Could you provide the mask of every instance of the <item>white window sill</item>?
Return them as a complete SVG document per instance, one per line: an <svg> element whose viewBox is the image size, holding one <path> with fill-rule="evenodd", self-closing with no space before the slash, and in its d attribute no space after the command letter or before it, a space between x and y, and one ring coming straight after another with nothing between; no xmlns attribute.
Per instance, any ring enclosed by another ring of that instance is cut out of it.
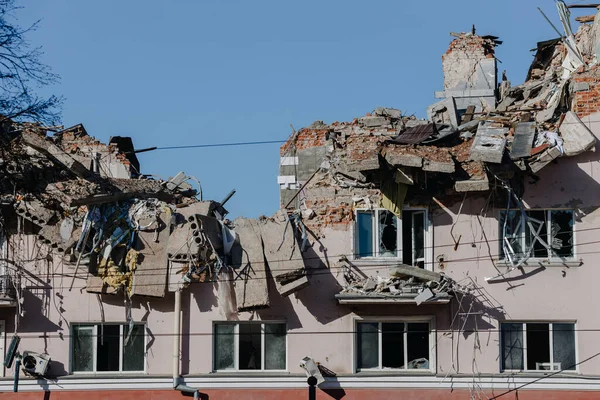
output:
<svg viewBox="0 0 600 400"><path fill-rule="evenodd" d="M411 369L407 370L403 369L397 369L392 368L388 369L365 369L356 371L355 375L369 376L388 375L393 375L397 376L406 375L435 375L435 371L428 369Z"/></svg>
<svg viewBox="0 0 600 400"><path fill-rule="evenodd" d="M560 259L539 259L531 258L522 264L522 267L532 267L536 268L543 267L569 267L567 268L575 267L579 267L583 265L583 259L569 259L564 261ZM506 260L499 260L499 263L507 267L513 266Z"/></svg>
<svg viewBox="0 0 600 400"><path fill-rule="evenodd" d="M571 376L576 375L581 375L580 371L572 370L567 370L558 372L557 370L505 370L500 373L507 376L510 375L521 375L528 376L526 375L536 376L553 374L558 376L563 375L567 375Z"/></svg>
<svg viewBox="0 0 600 400"><path fill-rule="evenodd" d="M291 374L286 370L217 370L211 372L211 374L226 375L240 376L241 375L272 375L276 376L285 375Z"/></svg>

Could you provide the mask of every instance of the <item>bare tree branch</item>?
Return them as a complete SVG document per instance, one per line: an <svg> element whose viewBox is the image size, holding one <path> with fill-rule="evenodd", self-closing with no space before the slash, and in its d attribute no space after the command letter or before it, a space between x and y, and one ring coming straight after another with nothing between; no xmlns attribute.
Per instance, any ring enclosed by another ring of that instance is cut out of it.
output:
<svg viewBox="0 0 600 400"><path fill-rule="evenodd" d="M41 61L43 53L40 47L31 47L26 39L27 34L36 30L39 25L39 21L34 22L30 27L22 28L10 22L14 19L14 13L22 7L15 6L15 0L0 0L0 122L9 119L20 121L35 121L50 125L53 125L60 121L60 109L63 101L63 97L51 96L47 98L43 98L33 93L32 88L47 86L58 82L59 76L51 72L51 68Z"/></svg>

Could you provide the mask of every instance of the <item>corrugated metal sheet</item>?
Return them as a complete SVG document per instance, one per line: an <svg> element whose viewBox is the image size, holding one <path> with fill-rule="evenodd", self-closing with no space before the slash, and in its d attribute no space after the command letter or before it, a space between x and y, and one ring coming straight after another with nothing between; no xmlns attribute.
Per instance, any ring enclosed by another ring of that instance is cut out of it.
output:
<svg viewBox="0 0 600 400"><path fill-rule="evenodd" d="M435 123L428 123L430 124L419 125L408 129L400 133L397 137L393 139L393 142L399 144L417 144L422 142L432 136L438 133Z"/></svg>

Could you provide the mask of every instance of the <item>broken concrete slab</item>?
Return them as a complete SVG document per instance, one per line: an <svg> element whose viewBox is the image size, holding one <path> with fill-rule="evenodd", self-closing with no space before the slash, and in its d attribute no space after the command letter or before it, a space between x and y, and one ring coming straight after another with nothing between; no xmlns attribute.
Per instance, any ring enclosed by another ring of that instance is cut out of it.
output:
<svg viewBox="0 0 600 400"><path fill-rule="evenodd" d="M380 116L367 116L359 118L359 122L368 128L381 127L381 126L390 125L388 120L384 117Z"/></svg>
<svg viewBox="0 0 600 400"><path fill-rule="evenodd" d="M27 219L40 226L56 223L57 216L56 212L48 208L40 201L36 199L29 200L23 200L19 201L14 204L15 212L19 215Z"/></svg>
<svg viewBox="0 0 600 400"><path fill-rule="evenodd" d="M562 154L558 146L554 146L553 148L548 148L541 153L539 155L536 159L530 161L529 164L530 168L533 173L536 173L555 159L561 156Z"/></svg>
<svg viewBox="0 0 600 400"><path fill-rule="evenodd" d="M440 124L448 124L456 127L460 125L458 121L457 111L455 101L453 97L447 97L445 99L431 105L427 108L427 112L428 120L435 123Z"/></svg>
<svg viewBox="0 0 600 400"><path fill-rule="evenodd" d="M454 185L455 192L487 191L490 187L489 184L489 180L486 174L478 175L474 176L467 180L457 180Z"/></svg>
<svg viewBox="0 0 600 400"><path fill-rule="evenodd" d="M231 250L231 265L234 269L234 282L238 311L247 311L269 307L270 303L268 293L267 271L263 249L260 226L257 220L244 218L237 218L234 222L237 238Z"/></svg>
<svg viewBox="0 0 600 400"><path fill-rule="evenodd" d="M61 222L53 225L46 225L42 227L37 236L47 245L61 253L66 252L74 246L79 238L81 233L81 229L80 227L72 231L72 234L65 240L61 234Z"/></svg>
<svg viewBox="0 0 600 400"><path fill-rule="evenodd" d="M564 153L567 156L574 156L594 148L596 143L596 138L589 128L580 120L576 113L570 111L565 114L565 116L559 128L559 132L562 137Z"/></svg>
<svg viewBox="0 0 600 400"><path fill-rule="evenodd" d="M510 156L512 160L530 156L535 135L535 131L536 131L534 122L521 122L517 124L515 129L514 138L510 151Z"/></svg>
<svg viewBox="0 0 600 400"><path fill-rule="evenodd" d="M133 247L138 253L138 257L136 269L133 275L132 295L146 296L151 297L164 297L167 285L168 262L167 255L167 248L169 244L169 230L167 224L159 224L163 227L157 233L153 231L138 231L136 235L136 240ZM169 214L158 216L165 222L170 221L170 212Z"/></svg>
<svg viewBox="0 0 600 400"><path fill-rule="evenodd" d="M483 161L493 163L501 163L502 161L506 143L506 135L508 132L508 128L500 127L495 127L488 121L481 121L476 133L470 153L470 159L474 161Z"/></svg>
<svg viewBox="0 0 600 400"><path fill-rule="evenodd" d="M277 289L283 296L283 292L291 293L289 289L283 290L282 286L287 285L293 281L305 277L305 267L301 252L296 239L295 234L296 228L284 210L279 210L273 217L261 221L260 226L261 235L263 243L265 257L271 274L275 279ZM298 290L304 287L299 285Z"/></svg>
<svg viewBox="0 0 600 400"><path fill-rule="evenodd" d="M421 280L426 281L439 281L442 279L442 275L438 273L421 268L408 265L404 264L388 265L388 269L390 276L395 277L414 277Z"/></svg>
<svg viewBox="0 0 600 400"><path fill-rule="evenodd" d="M391 108L379 107L374 110L373 115L378 116L385 116L389 117L393 119L400 119L402 116L402 111L397 109Z"/></svg>
<svg viewBox="0 0 600 400"><path fill-rule="evenodd" d="M446 173L455 173L455 164L453 161L445 162L435 161L424 159L423 161L423 165L422 169L425 171L439 172Z"/></svg>
<svg viewBox="0 0 600 400"><path fill-rule="evenodd" d="M53 143L47 140L43 137L37 134L31 132L23 131L21 137L26 144L54 160L68 169L80 178L87 178L92 175L91 171L60 148Z"/></svg>
<svg viewBox="0 0 600 400"><path fill-rule="evenodd" d="M394 147L388 147L383 150L383 155L386 161L391 165L397 166L416 167L421 168L423 164L423 158L415 155L405 154L402 149Z"/></svg>
<svg viewBox="0 0 600 400"><path fill-rule="evenodd" d="M60 200L65 204L69 206L90 205L121 201L134 198L143 199L155 198L164 201L171 201L173 198L173 194L165 189L163 185L159 182L151 180L137 179L113 178L105 178L94 182L82 180L72 180L50 183L46 187L46 191Z"/></svg>
<svg viewBox="0 0 600 400"><path fill-rule="evenodd" d="M307 287L310 283L306 275L299 278L286 284L277 286L278 292L284 297L286 297L293 293L297 292Z"/></svg>

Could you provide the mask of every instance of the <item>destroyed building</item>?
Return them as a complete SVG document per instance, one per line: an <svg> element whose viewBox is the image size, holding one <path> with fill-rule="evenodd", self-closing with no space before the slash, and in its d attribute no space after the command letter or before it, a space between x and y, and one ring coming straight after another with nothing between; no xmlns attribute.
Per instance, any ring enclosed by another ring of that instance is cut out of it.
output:
<svg viewBox="0 0 600 400"><path fill-rule="evenodd" d="M269 217L228 219L227 202L233 192L220 201L203 199L199 180L184 173L163 180L143 174L132 139L114 136L107 145L97 141L80 126L56 130L33 124L7 122L0 127L2 194L0 249L0 346L5 360L0 390L94 397L129 397L133 389L164 398L179 398L182 394L213 399L252 396L265 399L306 398L307 376L316 377L319 398L529 398L596 398L600 389L600 357L596 357L597 326L592 301L598 276L594 263L600 218L600 171L597 138L600 133L600 14L582 19L574 32L568 7L560 0L557 5L564 36L538 43L525 82L517 85L498 75L496 52L500 37L454 32L447 52L442 56L443 86L423 120L384 106L348 122L316 122L293 133L280 150L280 210Z"/></svg>

